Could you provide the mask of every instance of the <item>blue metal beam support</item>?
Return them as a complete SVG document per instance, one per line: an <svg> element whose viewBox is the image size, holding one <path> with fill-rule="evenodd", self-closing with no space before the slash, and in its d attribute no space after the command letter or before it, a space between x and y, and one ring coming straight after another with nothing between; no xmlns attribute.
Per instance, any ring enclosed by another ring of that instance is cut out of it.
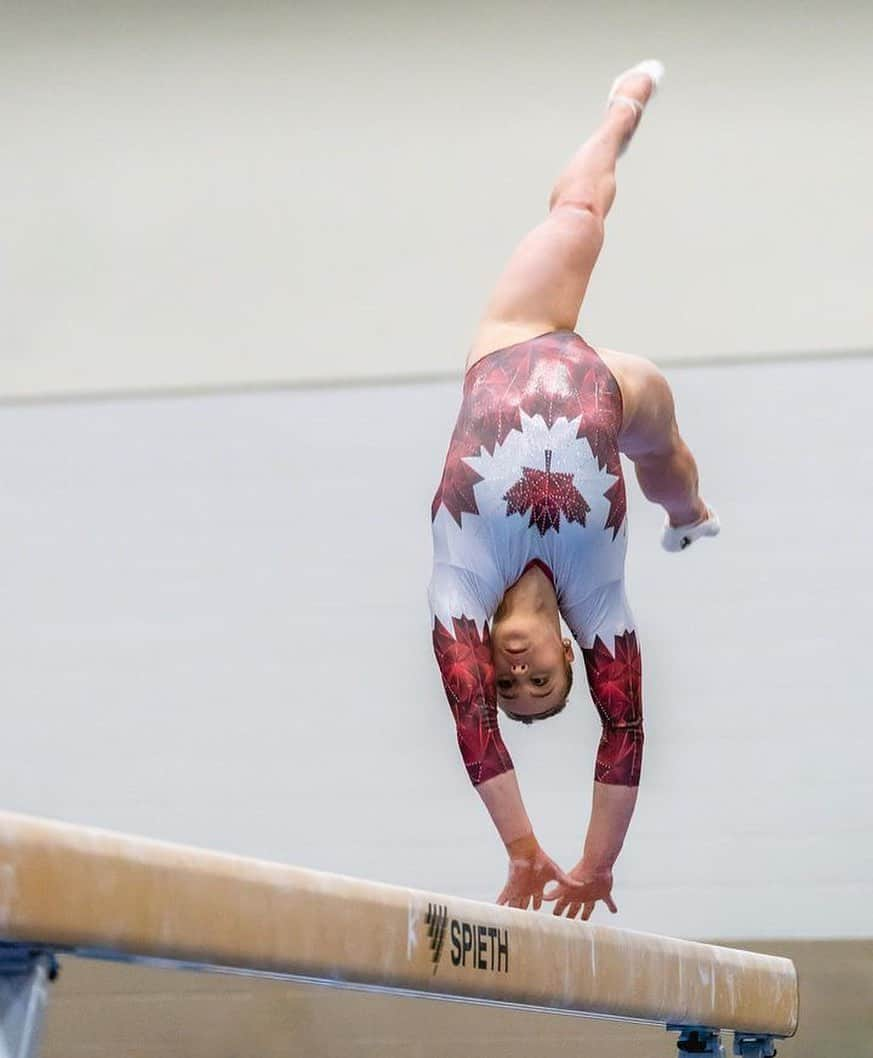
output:
<svg viewBox="0 0 873 1058"><path fill-rule="evenodd" d="M43 1015L47 999L48 985L57 975L57 964L52 954L15 945L0 944L0 1058L36 1058Z"/></svg>

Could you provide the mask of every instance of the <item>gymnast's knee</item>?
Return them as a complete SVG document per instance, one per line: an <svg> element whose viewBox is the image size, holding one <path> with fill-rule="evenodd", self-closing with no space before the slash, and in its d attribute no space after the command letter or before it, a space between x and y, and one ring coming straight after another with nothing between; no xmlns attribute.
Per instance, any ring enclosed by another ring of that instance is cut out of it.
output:
<svg viewBox="0 0 873 1058"><path fill-rule="evenodd" d="M561 198L550 208L549 223L559 226L563 237L587 246L599 248L604 241L604 223L603 214L587 201Z"/></svg>
<svg viewBox="0 0 873 1058"><path fill-rule="evenodd" d="M602 229L604 223L606 212L604 205L605 196L602 189L598 189L598 193L593 193L585 189L569 187L559 183L553 188L549 201L549 211L553 214L560 210L565 211L570 215L574 214L588 223L593 223Z"/></svg>

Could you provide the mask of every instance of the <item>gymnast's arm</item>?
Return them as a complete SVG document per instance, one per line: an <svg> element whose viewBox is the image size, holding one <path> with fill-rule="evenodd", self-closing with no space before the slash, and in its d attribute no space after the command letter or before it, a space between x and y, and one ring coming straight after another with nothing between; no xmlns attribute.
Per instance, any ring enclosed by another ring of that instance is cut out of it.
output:
<svg viewBox="0 0 873 1058"><path fill-rule="evenodd" d="M438 619L434 620L433 641L434 651L456 727L459 748L470 778L490 815L507 851L509 859L509 873L506 885L498 897L498 903L524 908L541 906L544 886L555 881L572 887L573 883L539 846L523 802L510 755L503 742L497 720L496 689L489 633L486 624L480 636L476 622L466 618L457 618L450 633Z"/></svg>
<svg viewBox="0 0 873 1058"><path fill-rule="evenodd" d="M607 584L596 598L595 609L604 621L590 646L581 648L592 700L603 727L596 754L591 815L581 858L568 874L584 889L580 900L578 893L553 891L546 894L546 899L556 899L555 914L588 918L598 900L603 900L612 912L617 910L611 896L614 866L621 851L636 804L644 746L640 653L622 583ZM591 606L590 595L584 607L565 604L564 617L581 646L584 625L593 623L585 611Z"/></svg>
<svg viewBox="0 0 873 1058"><path fill-rule="evenodd" d="M593 787L592 810L579 869L581 876L602 877L610 875L620 852L636 805L638 787L604 783L595 781Z"/></svg>
<svg viewBox="0 0 873 1058"><path fill-rule="evenodd" d="M620 764L609 776L609 781L594 780L591 814L581 859L568 873L574 884L573 889L561 883L545 893L545 900L555 900L554 914L573 918L580 914L584 921L589 918L598 900L603 900L611 912L615 913L617 908L612 898L613 868L622 848L636 804L638 791L638 772L630 776ZM627 749L628 736L635 744L633 755L638 760L641 753L642 739L641 725L631 733L603 717L604 737L598 750L597 773L602 775L604 764L610 760L622 742Z"/></svg>
<svg viewBox="0 0 873 1058"><path fill-rule="evenodd" d="M613 914L618 910L612 898L613 868L622 847L636 804L638 787L613 784L594 781L591 815L581 859L568 873L572 886L560 882L544 894L544 899L555 901L554 914L574 918L581 913L583 921L589 918L598 900L602 900Z"/></svg>

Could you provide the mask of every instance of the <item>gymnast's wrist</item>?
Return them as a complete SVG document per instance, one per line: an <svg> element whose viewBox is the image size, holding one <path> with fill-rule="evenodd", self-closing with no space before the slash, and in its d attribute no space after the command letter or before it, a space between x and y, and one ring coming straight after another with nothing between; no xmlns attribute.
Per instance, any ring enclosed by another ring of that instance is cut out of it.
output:
<svg viewBox="0 0 873 1058"><path fill-rule="evenodd" d="M505 847L510 860L529 860L534 858L539 850L539 845L533 833L534 832L530 832L524 835L505 843Z"/></svg>
<svg viewBox="0 0 873 1058"><path fill-rule="evenodd" d="M581 876L590 877L604 876L612 873L615 862L615 858L611 858L605 855L592 855L583 853L582 857L573 872L577 873Z"/></svg>

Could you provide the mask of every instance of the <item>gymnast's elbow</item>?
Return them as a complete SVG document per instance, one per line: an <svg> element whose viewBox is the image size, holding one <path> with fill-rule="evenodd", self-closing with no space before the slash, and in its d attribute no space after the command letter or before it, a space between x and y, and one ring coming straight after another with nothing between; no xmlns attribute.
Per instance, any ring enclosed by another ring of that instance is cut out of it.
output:
<svg viewBox="0 0 873 1058"><path fill-rule="evenodd" d="M603 725L603 732L598 749L595 770L595 781L608 785L631 787L639 787L645 738L642 715L632 720L615 722L606 720Z"/></svg>

